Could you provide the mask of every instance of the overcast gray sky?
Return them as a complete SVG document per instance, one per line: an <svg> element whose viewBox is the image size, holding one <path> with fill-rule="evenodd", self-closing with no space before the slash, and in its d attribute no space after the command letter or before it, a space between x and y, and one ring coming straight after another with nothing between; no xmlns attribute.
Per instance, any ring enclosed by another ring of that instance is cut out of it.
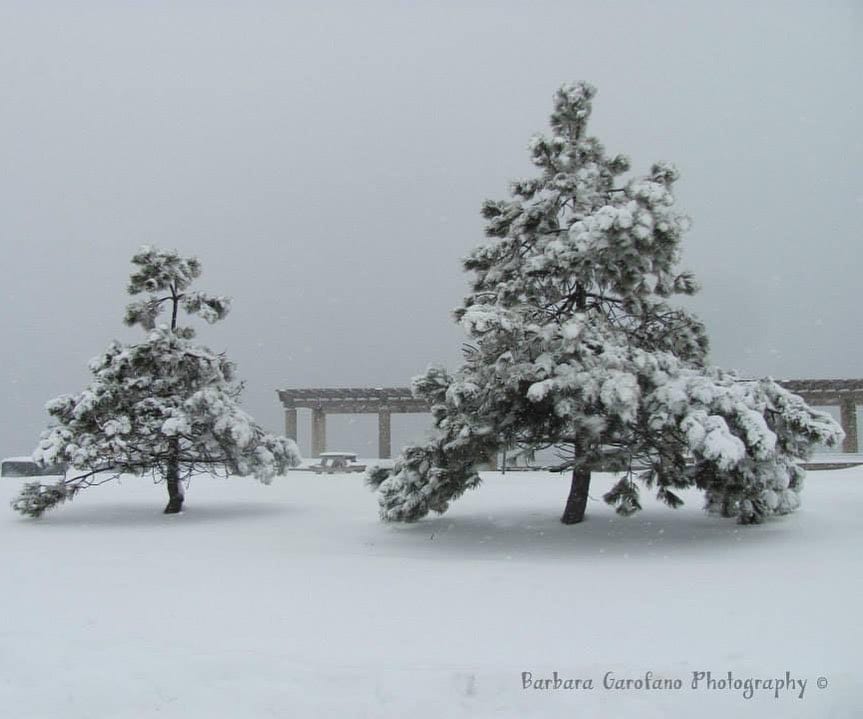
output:
<svg viewBox="0 0 863 719"><path fill-rule="evenodd" d="M591 131L613 152L626 152L638 173L660 159L679 166L678 203L693 219L683 256L704 287L692 305L709 327L713 362L749 374L789 377L863 377L860 292L863 227L863 5L858 2L464 2L0 2L0 221L2 264L0 454L29 454L46 422L45 400L85 387L87 361L112 340L137 336L121 325L131 254L145 242L200 256L204 269L199 288L235 297L234 309L225 322L200 331L202 341L234 358L247 385L245 407L273 431L283 427L276 387L405 385L431 361L457 365L462 334L449 317L468 287L459 260L482 238L481 201L505 196L509 180L533 174L525 147L531 135L546 129L554 89L563 82L586 80L598 86ZM376 447L373 417L331 421L329 446L365 452ZM394 419L396 445L422 432L428 419ZM308 444L304 416L300 443Z"/></svg>

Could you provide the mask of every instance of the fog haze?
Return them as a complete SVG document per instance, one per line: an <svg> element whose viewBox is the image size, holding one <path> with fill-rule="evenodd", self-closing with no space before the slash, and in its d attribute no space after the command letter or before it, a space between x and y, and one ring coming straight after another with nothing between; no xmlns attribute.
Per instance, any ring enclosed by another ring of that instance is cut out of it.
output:
<svg viewBox="0 0 863 719"><path fill-rule="evenodd" d="M405 385L431 362L457 365L463 335L449 315L468 288L459 260L483 237L479 207L485 198L505 198L509 180L534 174L525 148L532 134L546 131L553 93L562 82L587 80L599 88L590 129L612 153L627 153L637 174L663 159L679 166L678 203L694 223L683 244L684 267L694 270L704 289L688 305L708 324L714 364L776 378L863 377L859 308L863 218L863 82L863 9L855 2L807 3L488 2L244 3L92 2L84 4L7 2L0 4L0 238L3 250L0 326L0 454L29 454L48 419L43 403L59 393L80 391L89 379L85 364L114 338L129 341L140 334L122 325L131 256L142 243L173 248L203 261L198 289L234 297L234 308L224 323L198 328L201 341L230 355L246 382L245 407L271 430L282 431L282 414L274 390L283 387ZM331 420L330 447L375 453L374 417ZM394 418L394 447L424 431L429 418ZM301 449L308 454L306 417L302 418Z"/></svg>

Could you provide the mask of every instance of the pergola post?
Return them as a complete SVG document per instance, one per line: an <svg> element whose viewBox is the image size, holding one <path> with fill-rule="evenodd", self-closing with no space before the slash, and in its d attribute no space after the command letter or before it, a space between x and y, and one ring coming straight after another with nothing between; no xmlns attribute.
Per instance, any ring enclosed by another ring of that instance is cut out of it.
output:
<svg viewBox="0 0 863 719"><path fill-rule="evenodd" d="M297 430L297 409L285 409L285 435L296 442L298 437Z"/></svg>
<svg viewBox="0 0 863 719"><path fill-rule="evenodd" d="M326 451L326 414L324 410L319 408L313 408L312 412L311 443L312 456L316 458Z"/></svg>
<svg viewBox="0 0 863 719"><path fill-rule="evenodd" d="M379 445L378 458L386 459L391 457L391 413L389 409L381 409L378 413Z"/></svg>
<svg viewBox="0 0 863 719"><path fill-rule="evenodd" d="M843 453L856 453L858 450L858 439L856 409L856 404L853 398L843 399L840 405L840 422L845 433L845 438L843 442Z"/></svg>

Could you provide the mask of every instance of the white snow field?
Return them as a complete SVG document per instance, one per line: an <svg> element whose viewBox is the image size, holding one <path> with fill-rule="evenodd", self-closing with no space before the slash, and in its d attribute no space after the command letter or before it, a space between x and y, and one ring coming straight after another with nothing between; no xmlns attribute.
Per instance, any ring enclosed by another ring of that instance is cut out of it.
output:
<svg viewBox="0 0 863 719"><path fill-rule="evenodd" d="M73 719L319 717L395 717L412 719L462 717L815 717L825 719L863 716L863 577L863 468L810 473L799 513L761 526L744 527L703 514L698 493L687 493L687 506L674 512L645 496L645 511L629 519L619 518L599 499L611 477L596 479L585 524L566 527L557 522L569 483L560 476L537 472L487 473L485 485L456 502L447 514L410 525L384 525L377 520L377 502L360 475L323 475L295 471L266 487L246 479L197 478L188 490L184 514L163 516L164 487L136 477L89 490L37 521L0 511L0 717ZM3 478L0 496L7 506L23 480ZM548 689L524 689L523 672L551 681ZM680 688L642 688L645 673ZM554 671L560 680L581 679L581 689L554 688ZM794 687L754 686L754 681L790 680ZM605 688L606 681L631 680L628 688ZM693 672L711 672L712 685L703 676L693 689Z"/></svg>

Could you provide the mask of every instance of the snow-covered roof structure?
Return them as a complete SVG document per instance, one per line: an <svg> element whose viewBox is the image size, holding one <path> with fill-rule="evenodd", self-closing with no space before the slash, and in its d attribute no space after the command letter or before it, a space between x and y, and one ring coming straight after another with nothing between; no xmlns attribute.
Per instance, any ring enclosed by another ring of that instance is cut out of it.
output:
<svg viewBox="0 0 863 719"><path fill-rule="evenodd" d="M278 395L285 409L300 408L318 409L331 413L376 413L382 410L405 413L426 412L430 409L424 400L415 399L409 387L393 387L389 388L377 387L375 388L310 388L277 390Z"/></svg>

